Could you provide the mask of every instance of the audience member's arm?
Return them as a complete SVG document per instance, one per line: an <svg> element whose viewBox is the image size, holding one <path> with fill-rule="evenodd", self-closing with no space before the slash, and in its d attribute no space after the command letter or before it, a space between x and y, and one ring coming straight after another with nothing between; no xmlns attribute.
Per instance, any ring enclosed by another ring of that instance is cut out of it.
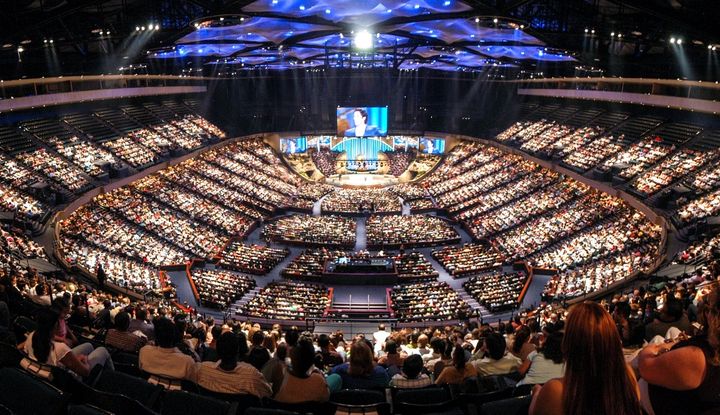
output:
<svg viewBox="0 0 720 415"><path fill-rule="evenodd" d="M706 368L705 357L701 349L693 346L684 347L673 350L668 350L671 346L666 344L648 345L638 355L638 364L641 377L651 384L674 390L691 390L697 388L702 382L705 376Z"/></svg>
<svg viewBox="0 0 720 415"><path fill-rule="evenodd" d="M533 394L533 397L528 414L531 415L554 415L562 413L562 396L563 390L562 381L559 379L553 379L544 384L537 392ZM533 391L537 391L537 387L533 390Z"/></svg>
<svg viewBox="0 0 720 415"><path fill-rule="evenodd" d="M524 377L527 373L532 363L531 359L531 355L527 357L518 368L518 371L520 375Z"/></svg>
<svg viewBox="0 0 720 415"><path fill-rule="evenodd" d="M83 355L77 356L71 352L68 352L60 361L63 365L75 373L83 377L87 377L90 373L90 368L87 360L87 356Z"/></svg>

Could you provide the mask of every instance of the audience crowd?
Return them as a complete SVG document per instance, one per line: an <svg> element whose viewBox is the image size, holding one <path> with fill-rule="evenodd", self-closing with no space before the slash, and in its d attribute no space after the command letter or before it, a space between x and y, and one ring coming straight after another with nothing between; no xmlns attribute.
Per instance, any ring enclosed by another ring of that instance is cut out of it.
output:
<svg viewBox="0 0 720 415"><path fill-rule="evenodd" d="M302 282L280 281L282 282L271 282L257 294L239 311L245 316L267 319L284 320L304 320L322 317L330 302L328 291L326 286Z"/></svg>
<svg viewBox="0 0 720 415"><path fill-rule="evenodd" d="M490 274L479 275L471 278L463 283L463 287L467 293L471 295L478 303L493 313L509 310L514 310L518 308L522 299L520 296L528 280L528 275L524 272L506 273L494 272Z"/></svg>
<svg viewBox="0 0 720 415"><path fill-rule="evenodd" d="M671 153L675 150L675 145L666 145L660 137L648 137L638 142L621 152L616 154L612 157L601 164L600 168L606 171L615 166L621 166L619 177L625 180L630 180Z"/></svg>
<svg viewBox="0 0 720 415"><path fill-rule="evenodd" d="M444 322L457 318L462 319L470 317L476 312L461 299L458 293L445 282L429 280L421 282L397 285L392 288L391 296L392 306L395 317L401 321L429 321Z"/></svg>
<svg viewBox="0 0 720 415"><path fill-rule="evenodd" d="M459 242L460 238L457 232L448 221L434 216L426 215L373 215L367 219L367 243L369 247L423 246L432 246Z"/></svg>
<svg viewBox="0 0 720 415"><path fill-rule="evenodd" d="M717 158L718 152L705 152L697 150L688 149L684 149L667 158L661 162L637 177L633 183L632 188L646 195L651 195L668 186L677 180L688 175L697 170L707 163Z"/></svg>
<svg viewBox="0 0 720 415"><path fill-rule="evenodd" d="M70 164L61 158L43 148L39 148L31 152L23 153L15 156L19 161L37 173L46 177L72 192L80 192L90 187L90 183L81 170Z"/></svg>
<svg viewBox="0 0 720 415"><path fill-rule="evenodd" d="M586 146L578 148L569 154L563 159L563 163L578 170L587 171L594 167L607 158L620 153L625 149L623 143L625 138L622 134L617 137L613 135L606 135L594 141Z"/></svg>
<svg viewBox="0 0 720 415"><path fill-rule="evenodd" d="M257 245L247 245L237 240L232 242L222 251L219 265L225 268L257 275L265 275L286 258L289 254L289 250L285 249L278 249Z"/></svg>
<svg viewBox="0 0 720 415"><path fill-rule="evenodd" d="M398 197L383 189L337 189L322 200L322 212L335 213L354 213L367 211L379 213L401 212L401 205Z"/></svg>
<svg viewBox="0 0 720 415"><path fill-rule="evenodd" d="M476 243L469 243L458 247L450 246L437 249L432 252L432 256L455 278L468 276L477 274L490 269L501 267L503 263L503 257L494 247L488 244Z"/></svg>
<svg viewBox="0 0 720 415"><path fill-rule="evenodd" d="M95 163L101 162L105 162L111 165L120 165L119 160L109 152L81 139L76 136L74 136L65 141L60 140L56 137L50 137L49 142L55 149L59 153L79 167L87 174L96 177L101 175L105 172Z"/></svg>
<svg viewBox="0 0 720 415"><path fill-rule="evenodd" d="M239 299L256 286L254 278L247 276L222 270L192 270L190 276L198 292L200 304L205 307L223 310Z"/></svg>
<svg viewBox="0 0 720 415"><path fill-rule="evenodd" d="M300 243L310 245L347 246L354 246L356 241L356 223L354 219L340 216L317 216L296 214L275 219L264 226L262 230L262 237L269 241L274 241L284 243Z"/></svg>

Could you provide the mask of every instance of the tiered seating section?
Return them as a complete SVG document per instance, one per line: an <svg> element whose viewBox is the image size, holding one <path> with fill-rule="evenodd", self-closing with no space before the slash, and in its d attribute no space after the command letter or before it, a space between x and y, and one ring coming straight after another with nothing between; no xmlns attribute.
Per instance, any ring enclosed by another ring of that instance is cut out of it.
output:
<svg viewBox="0 0 720 415"><path fill-rule="evenodd" d="M391 193L381 189L338 189L326 197L323 201L321 206L323 213L356 213L366 211L370 211L378 213L399 213L401 210L401 205L399 199Z"/></svg>
<svg viewBox="0 0 720 415"><path fill-rule="evenodd" d="M372 215L367 221L367 244L371 249L383 247L416 246L433 246L460 242L460 237L451 224L438 217L426 215Z"/></svg>
<svg viewBox="0 0 720 415"><path fill-rule="evenodd" d="M471 295L476 301L491 312L500 312L510 310L514 310L518 308L522 299L520 297L529 277L525 272L507 273L494 272L494 273L472 277L463 283L463 287L467 293Z"/></svg>
<svg viewBox="0 0 720 415"><path fill-rule="evenodd" d="M458 247L446 247L434 250L432 255L445 269L448 273L454 277L465 277L473 275L495 268L502 266L503 259L499 252L492 246L488 244L471 243Z"/></svg>
<svg viewBox="0 0 720 415"><path fill-rule="evenodd" d="M130 185L97 197L61 223L59 245L62 258L93 273L99 261L108 262L104 268L110 281L118 281L142 292L159 287L156 274L157 266L181 264L193 258L211 259L221 252L232 238L244 236L257 220L268 217L272 211L295 200L310 200L318 194L301 185L302 181L287 170L268 146L258 141L246 141L232 144L212 151L200 158L192 159L139 180ZM222 257L223 266L254 274L265 274L287 255L286 251L263 247L251 247L239 243L231 245ZM355 236L353 220L346 240L353 245Z"/></svg>
<svg viewBox="0 0 720 415"><path fill-rule="evenodd" d="M470 317L473 313L469 305L461 299L458 293L445 282L435 281L426 281L415 283L397 285L393 287L391 294L391 304L395 317L402 321L445 321L464 316Z"/></svg>
<svg viewBox="0 0 720 415"><path fill-rule="evenodd" d="M262 235L266 240L284 243L324 246L351 247L355 245L356 237L356 224L354 219L340 216L332 216L291 215L279 218L265 225L262 231Z"/></svg>
<svg viewBox="0 0 720 415"><path fill-rule="evenodd" d="M306 249L291 262L281 273L283 277L291 279L322 282L323 271L325 263L341 257L364 257L362 258L385 256L394 259L399 281L409 281L421 279L436 279L439 274L423 254L415 251L399 253L385 252L371 254L367 251L349 252L318 248L316 249Z"/></svg>
<svg viewBox="0 0 720 415"><path fill-rule="evenodd" d="M218 270L193 270L190 276L198 292L201 305L211 308L223 310L232 303L238 300L256 286L255 280L251 277L226 271Z"/></svg>
<svg viewBox="0 0 720 415"><path fill-rule="evenodd" d="M283 281L270 283L259 293L252 298L240 311L245 316L267 319L282 320L304 320L322 317L330 302L328 289L323 285L298 282Z"/></svg>
<svg viewBox="0 0 720 415"><path fill-rule="evenodd" d="M290 252L286 249L276 249L264 246L256 245L246 245L239 241L232 241L225 249L221 255L220 266L225 268L257 275L265 275L281 262Z"/></svg>

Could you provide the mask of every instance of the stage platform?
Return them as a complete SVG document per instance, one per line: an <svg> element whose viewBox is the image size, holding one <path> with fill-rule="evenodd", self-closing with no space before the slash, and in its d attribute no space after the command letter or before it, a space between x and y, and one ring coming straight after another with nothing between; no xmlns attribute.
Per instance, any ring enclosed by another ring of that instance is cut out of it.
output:
<svg viewBox="0 0 720 415"><path fill-rule="evenodd" d="M397 177L391 175L367 173L347 173L349 174L333 175L326 178L326 183L336 186L343 187L385 187L394 185L400 183Z"/></svg>

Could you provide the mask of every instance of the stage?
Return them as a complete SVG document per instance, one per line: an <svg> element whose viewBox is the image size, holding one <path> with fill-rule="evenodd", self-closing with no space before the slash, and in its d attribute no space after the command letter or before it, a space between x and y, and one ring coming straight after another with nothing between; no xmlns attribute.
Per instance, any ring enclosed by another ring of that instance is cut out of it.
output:
<svg viewBox="0 0 720 415"><path fill-rule="evenodd" d="M385 187L394 185L399 183L399 180L394 175L367 173L349 173L345 174L339 175L338 174L330 176L326 178L326 183L336 186L343 187Z"/></svg>

